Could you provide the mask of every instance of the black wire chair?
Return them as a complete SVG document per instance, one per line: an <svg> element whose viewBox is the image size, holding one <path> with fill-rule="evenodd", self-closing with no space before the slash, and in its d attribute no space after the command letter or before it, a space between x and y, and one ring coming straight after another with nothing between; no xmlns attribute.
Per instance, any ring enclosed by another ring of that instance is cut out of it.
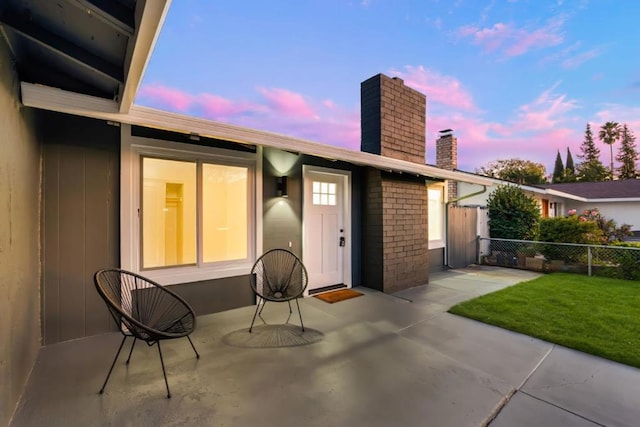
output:
<svg viewBox="0 0 640 427"><path fill-rule="evenodd" d="M167 391L167 398L171 396L161 349L160 341L165 340L186 337L198 358L199 354L189 336L194 330L196 326L196 316L190 305L181 297L167 288L140 275L120 269L106 269L97 271L94 276L94 281L97 291L105 302L123 337L104 383L99 393L103 393L126 338L130 337L134 338L126 363L129 364L134 347L138 339L146 342L148 346L157 345Z"/></svg>
<svg viewBox="0 0 640 427"><path fill-rule="evenodd" d="M263 254L255 263L251 271L250 278L251 287L256 296L262 299L262 304L257 300L256 309L249 329L251 333L257 314L261 314L267 301L276 302L287 302L289 306L289 313L292 314L291 301L295 299L299 315L302 331L305 332L299 304L297 299L302 296L307 286L308 280L307 270L299 258L290 251L283 249L272 249Z"/></svg>

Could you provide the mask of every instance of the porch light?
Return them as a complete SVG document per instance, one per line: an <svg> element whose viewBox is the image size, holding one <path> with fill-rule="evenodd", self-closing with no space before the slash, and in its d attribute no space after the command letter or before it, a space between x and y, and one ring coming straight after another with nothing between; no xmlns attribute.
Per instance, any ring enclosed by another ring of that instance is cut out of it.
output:
<svg viewBox="0 0 640 427"><path fill-rule="evenodd" d="M287 180L287 176L282 176L280 177L276 177L276 191L277 197L288 197Z"/></svg>

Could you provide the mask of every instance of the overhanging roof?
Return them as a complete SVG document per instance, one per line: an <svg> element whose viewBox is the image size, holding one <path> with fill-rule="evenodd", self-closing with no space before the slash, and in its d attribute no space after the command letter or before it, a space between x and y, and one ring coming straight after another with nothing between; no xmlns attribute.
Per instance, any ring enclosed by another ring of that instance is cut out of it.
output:
<svg viewBox="0 0 640 427"><path fill-rule="evenodd" d="M20 81L49 86L85 95L116 101L120 111L126 112L133 103L143 72L169 7L171 0L39 0L2 0L0 4L0 34L6 39L12 54Z"/></svg>
<svg viewBox="0 0 640 427"><path fill-rule="evenodd" d="M21 86L22 92L22 102L26 106L110 121L192 134L235 142L276 148L336 160L346 161L353 164L374 167L379 169L425 177L467 182L482 185L491 185L492 181L485 177L469 175L455 171L450 171L424 164L410 162L318 143L283 135L183 115L146 107L134 105L127 111L121 111L117 102L86 95L69 92L58 89L23 82Z"/></svg>

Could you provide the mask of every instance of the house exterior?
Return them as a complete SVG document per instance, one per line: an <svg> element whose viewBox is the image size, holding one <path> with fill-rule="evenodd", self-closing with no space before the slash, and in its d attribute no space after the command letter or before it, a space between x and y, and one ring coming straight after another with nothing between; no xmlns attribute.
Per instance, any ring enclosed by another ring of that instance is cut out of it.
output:
<svg viewBox="0 0 640 427"><path fill-rule="evenodd" d="M618 225L626 224L630 225L632 231L640 232L640 180L636 179L598 182L582 182L540 185L550 195L563 199L564 214L574 209L578 212L597 208L604 217L615 220Z"/></svg>
<svg viewBox="0 0 640 427"><path fill-rule="evenodd" d="M113 330L109 315L95 291L91 276L100 268L119 267L138 272L176 290L190 302L199 315L255 304L247 276L255 259L268 248L285 247L300 255L310 274L309 293L337 287L367 286L387 293L427 283L430 271L444 268L445 230L444 203L448 196L447 182L460 180L487 186L487 179L425 164L425 131L426 97L397 79L378 74L362 83L362 152L357 152L289 137L136 106L133 99L170 2L124 0L100 2L27 2L12 0L0 4L0 200L0 292L0 337L0 424L8 424L41 346Z"/></svg>
<svg viewBox="0 0 640 427"><path fill-rule="evenodd" d="M581 212L595 208L605 217L614 220L618 225L629 224L636 235L640 233L640 180L636 179L598 182L581 182L535 185L520 185L494 178L487 178L489 183L477 184L468 180L448 181L450 202L454 201L458 206L473 206L486 207L489 195L497 188L502 185L516 185L537 201L543 218L567 215L570 210ZM437 166L447 170L456 171L473 177L479 175L457 170L457 139L451 130L442 132L436 143Z"/></svg>
<svg viewBox="0 0 640 427"><path fill-rule="evenodd" d="M534 198L539 203L542 218L561 216L566 216L571 209L580 212L597 208L602 216L614 220L618 225L629 224L636 235L640 230L640 180L615 180L617 181L593 182L583 182L537 185L518 185L524 192ZM486 206L488 197L499 185L517 185L509 182L491 178L492 182L490 186L477 185L466 182L457 182L458 189L465 194L473 194L475 189L476 194L463 200L458 201L458 204L466 206Z"/></svg>

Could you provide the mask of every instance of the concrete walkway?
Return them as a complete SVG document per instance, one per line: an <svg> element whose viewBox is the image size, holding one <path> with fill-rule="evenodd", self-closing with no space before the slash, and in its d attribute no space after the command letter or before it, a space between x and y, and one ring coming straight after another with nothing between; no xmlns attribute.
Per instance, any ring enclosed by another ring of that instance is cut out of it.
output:
<svg viewBox="0 0 640 427"><path fill-rule="evenodd" d="M366 295L330 305L313 297L300 302L307 332L301 333L296 315L289 325L276 325L286 320L287 305L269 304L262 315L270 325L258 325L250 336L247 331L253 312L253 306L199 317L199 326L192 337L202 357L197 361L186 339L168 342L162 346L173 398L167 399L156 347L136 346L130 366L125 366L122 354L103 396L97 394L121 338L117 332L49 346L42 349L12 426L272 426L493 426L637 426L640 422L640 370L446 313L455 303L538 276L533 272L485 267L479 267L432 274L430 284L390 296L363 288L356 288Z"/></svg>

